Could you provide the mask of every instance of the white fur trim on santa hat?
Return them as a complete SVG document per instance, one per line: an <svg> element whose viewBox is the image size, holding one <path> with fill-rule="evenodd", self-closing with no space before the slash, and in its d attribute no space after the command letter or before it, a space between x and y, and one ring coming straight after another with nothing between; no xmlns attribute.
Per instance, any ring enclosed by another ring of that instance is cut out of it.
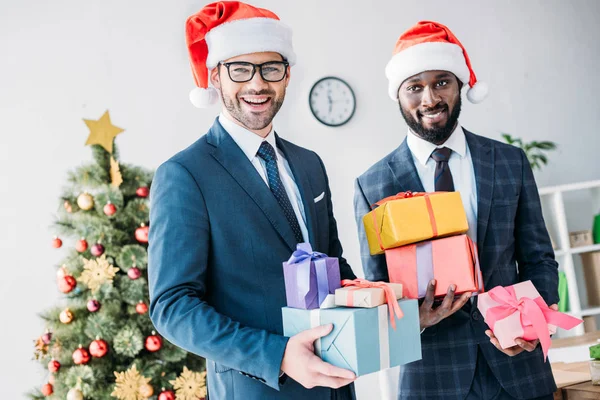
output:
<svg viewBox="0 0 600 400"><path fill-rule="evenodd" d="M191 102L195 107L200 108L206 108L218 101L218 93L216 89L212 87L206 88L207 89L196 87L190 91L189 98Z"/></svg>
<svg viewBox="0 0 600 400"><path fill-rule="evenodd" d="M394 101L398 101L398 91L403 82L410 77L425 71L438 70L442 70L452 72L463 84L468 86L470 75L461 47L453 43L441 42L429 42L415 45L399 52L393 56L386 66L385 72L389 82L388 89L389 95Z"/></svg>
<svg viewBox="0 0 600 400"><path fill-rule="evenodd" d="M296 61L296 56L293 50L292 41L292 29L280 21L272 18L251 18L224 23L212 29L206 34L205 39L208 46L208 56L206 64L209 69L216 67L219 62L241 55L260 52L276 52L280 54L293 66Z"/></svg>

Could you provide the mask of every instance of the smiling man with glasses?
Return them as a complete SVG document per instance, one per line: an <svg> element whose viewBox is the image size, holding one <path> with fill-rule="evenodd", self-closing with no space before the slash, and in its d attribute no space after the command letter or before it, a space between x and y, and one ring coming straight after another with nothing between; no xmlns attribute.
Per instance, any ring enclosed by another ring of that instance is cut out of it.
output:
<svg viewBox="0 0 600 400"><path fill-rule="evenodd" d="M354 398L354 373L327 364L314 354L313 341L330 333L332 326L319 326L290 338L283 337L281 307L286 305L282 262L287 260L300 242L310 242L313 250L339 258L342 279L355 279L354 274L344 258L333 213L330 188L322 161L317 154L286 141L275 133L272 122L283 102L296 56L292 48L291 31L271 11L232 1L210 4L189 18L186 25L187 41L193 74L198 87L189 96L195 106L204 107L221 99L221 113L206 135L159 167L152 183L149 249L150 314L156 329L171 342L207 359L208 387L211 399L301 399L322 400Z"/></svg>

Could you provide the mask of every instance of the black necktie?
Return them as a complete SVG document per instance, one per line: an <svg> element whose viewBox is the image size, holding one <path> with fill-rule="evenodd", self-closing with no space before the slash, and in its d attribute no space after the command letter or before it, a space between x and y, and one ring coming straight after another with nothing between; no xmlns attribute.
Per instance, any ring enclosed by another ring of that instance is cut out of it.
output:
<svg viewBox="0 0 600 400"><path fill-rule="evenodd" d="M452 175L448 165L448 161L450 157L452 150L446 147L439 148L433 151L431 157L436 163L435 173L434 184L435 191L449 191L451 192L455 190Z"/></svg>
<svg viewBox="0 0 600 400"><path fill-rule="evenodd" d="M265 161L269 186L271 191L282 209L291 227L296 239L297 243L303 242L303 235L291 203L280 177L277 162L277 157L274 149L268 142L263 141L257 153L257 155Z"/></svg>

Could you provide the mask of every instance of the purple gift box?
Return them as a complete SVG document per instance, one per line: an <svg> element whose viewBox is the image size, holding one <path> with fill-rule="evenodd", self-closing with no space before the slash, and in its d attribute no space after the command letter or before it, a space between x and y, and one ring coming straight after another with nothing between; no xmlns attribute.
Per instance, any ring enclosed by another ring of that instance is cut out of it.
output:
<svg viewBox="0 0 600 400"><path fill-rule="evenodd" d="M339 264L338 258L329 257L322 253L312 251L310 243L299 243L297 248L288 261L283 263L283 267L285 283L287 303L288 307L300 309L317 309L329 294L334 294L336 289L341 287L341 282Z"/></svg>

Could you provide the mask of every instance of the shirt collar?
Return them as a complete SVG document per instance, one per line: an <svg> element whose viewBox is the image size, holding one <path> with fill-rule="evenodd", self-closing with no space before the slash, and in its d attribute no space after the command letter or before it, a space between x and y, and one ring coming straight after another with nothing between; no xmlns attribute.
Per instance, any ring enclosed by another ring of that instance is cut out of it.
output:
<svg viewBox="0 0 600 400"><path fill-rule="evenodd" d="M251 162L252 162L257 155L259 148L263 141L267 141L276 150L276 140L273 127L265 139L232 121L222 113L219 116L219 121L223 127L230 135Z"/></svg>
<svg viewBox="0 0 600 400"><path fill-rule="evenodd" d="M437 148L445 147L449 148L456 153L462 158L466 155L466 140L464 132L460 124L457 124L456 128L447 140L442 144L438 146L423 139L416 135L409 129L407 137L407 144L412 153L419 162L424 166L425 166L433 151Z"/></svg>

